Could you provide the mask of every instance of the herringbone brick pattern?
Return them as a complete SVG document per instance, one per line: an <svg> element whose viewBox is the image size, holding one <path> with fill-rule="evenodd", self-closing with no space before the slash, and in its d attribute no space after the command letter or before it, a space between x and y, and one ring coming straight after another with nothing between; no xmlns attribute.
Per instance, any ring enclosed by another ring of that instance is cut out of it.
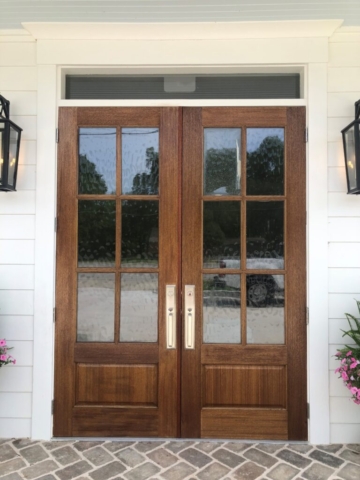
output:
<svg viewBox="0 0 360 480"><path fill-rule="evenodd" d="M184 441L180 440L128 441L59 441L43 442L26 439L2 439L0 443L0 480L7 480L136 480L158 479L163 480L231 480L294 480L300 479L309 480L360 480L360 445L322 445L266 443L248 443L233 441Z"/></svg>

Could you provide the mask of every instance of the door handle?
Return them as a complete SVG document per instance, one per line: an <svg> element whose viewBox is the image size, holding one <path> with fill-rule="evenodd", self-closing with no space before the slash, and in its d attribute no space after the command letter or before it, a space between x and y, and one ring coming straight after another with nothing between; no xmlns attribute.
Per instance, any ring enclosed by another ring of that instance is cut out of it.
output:
<svg viewBox="0 0 360 480"><path fill-rule="evenodd" d="M185 349L195 349L195 285L185 285Z"/></svg>
<svg viewBox="0 0 360 480"><path fill-rule="evenodd" d="M176 349L176 285L167 285L166 288L166 339L167 349Z"/></svg>

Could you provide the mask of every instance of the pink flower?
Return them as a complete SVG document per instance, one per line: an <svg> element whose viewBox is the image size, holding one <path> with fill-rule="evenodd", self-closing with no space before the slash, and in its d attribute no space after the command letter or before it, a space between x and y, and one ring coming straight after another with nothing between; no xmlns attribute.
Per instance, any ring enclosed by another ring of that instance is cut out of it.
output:
<svg viewBox="0 0 360 480"><path fill-rule="evenodd" d="M357 394L358 390L358 388L356 387L352 387L351 386L350 391L353 395Z"/></svg>
<svg viewBox="0 0 360 480"><path fill-rule="evenodd" d="M352 364L350 366L351 369L357 368L355 367L358 365L358 361L356 360L354 360Z"/></svg>
<svg viewBox="0 0 360 480"><path fill-rule="evenodd" d="M346 355L348 358L351 354L352 356L352 351L348 351L346 354Z"/></svg>
<svg viewBox="0 0 360 480"><path fill-rule="evenodd" d="M349 378L346 372L344 372L346 371L342 372L341 377L342 375L343 380L349 380Z"/></svg>
<svg viewBox="0 0 360 480"><path fill-rule="evenodd" d="M341 371L341 367L338 367L337 369L336 367L335 374L340 372Z"/></svg>
<svg viewBox="0 0 360 480"><path fill-rule="evenodd" d="M341 356L341 352L339 351L334 355L337 356Z"/></svg>
<svg viewBox="0 0 360 480"><path fill-rule="evenodd" d="M16 363L16 359L13 359L12 362L15 366Z"/></svg>
<svg viewBox="0 0 360 480"><path fill-rule="evenodd" d="M7 355L0 355L0 360L2 361L6 361L7 359Z"/></svg>
<svg viewBox="0 0 360 480"><path fill-rule="evenodd" d="M6 344L6 340L4 339L0 339L0 347L3 346L7 345Z"/></svg>

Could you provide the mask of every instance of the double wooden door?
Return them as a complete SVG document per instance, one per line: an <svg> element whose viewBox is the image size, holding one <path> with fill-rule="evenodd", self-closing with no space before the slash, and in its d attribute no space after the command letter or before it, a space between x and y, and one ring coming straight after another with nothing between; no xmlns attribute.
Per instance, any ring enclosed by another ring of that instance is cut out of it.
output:
<svg viewBox="0 0 360 480"><path fill-rule="evenodd" d="M305 159L305 110L298 107L236 108L60 108L59 116L55 374L54 436L80 436L284 439L303 440L307 438L306 390Z"/></svg>

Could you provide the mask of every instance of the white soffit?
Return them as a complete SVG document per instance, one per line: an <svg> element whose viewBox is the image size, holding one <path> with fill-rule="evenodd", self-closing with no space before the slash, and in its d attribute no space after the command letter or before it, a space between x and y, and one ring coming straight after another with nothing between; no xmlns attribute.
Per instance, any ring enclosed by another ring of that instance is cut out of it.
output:
<svg viewBox="0 0 360 480"><path fill-rule="evenodd" d="M73 39L112 40L167 40L228 39L293 38L320 37L330 37L342 24L343 20L298 20L294 21L235 22L182 23L90 23L32 22L22 22L23 27L36 39L50 39L69 40Z"/></svg>

